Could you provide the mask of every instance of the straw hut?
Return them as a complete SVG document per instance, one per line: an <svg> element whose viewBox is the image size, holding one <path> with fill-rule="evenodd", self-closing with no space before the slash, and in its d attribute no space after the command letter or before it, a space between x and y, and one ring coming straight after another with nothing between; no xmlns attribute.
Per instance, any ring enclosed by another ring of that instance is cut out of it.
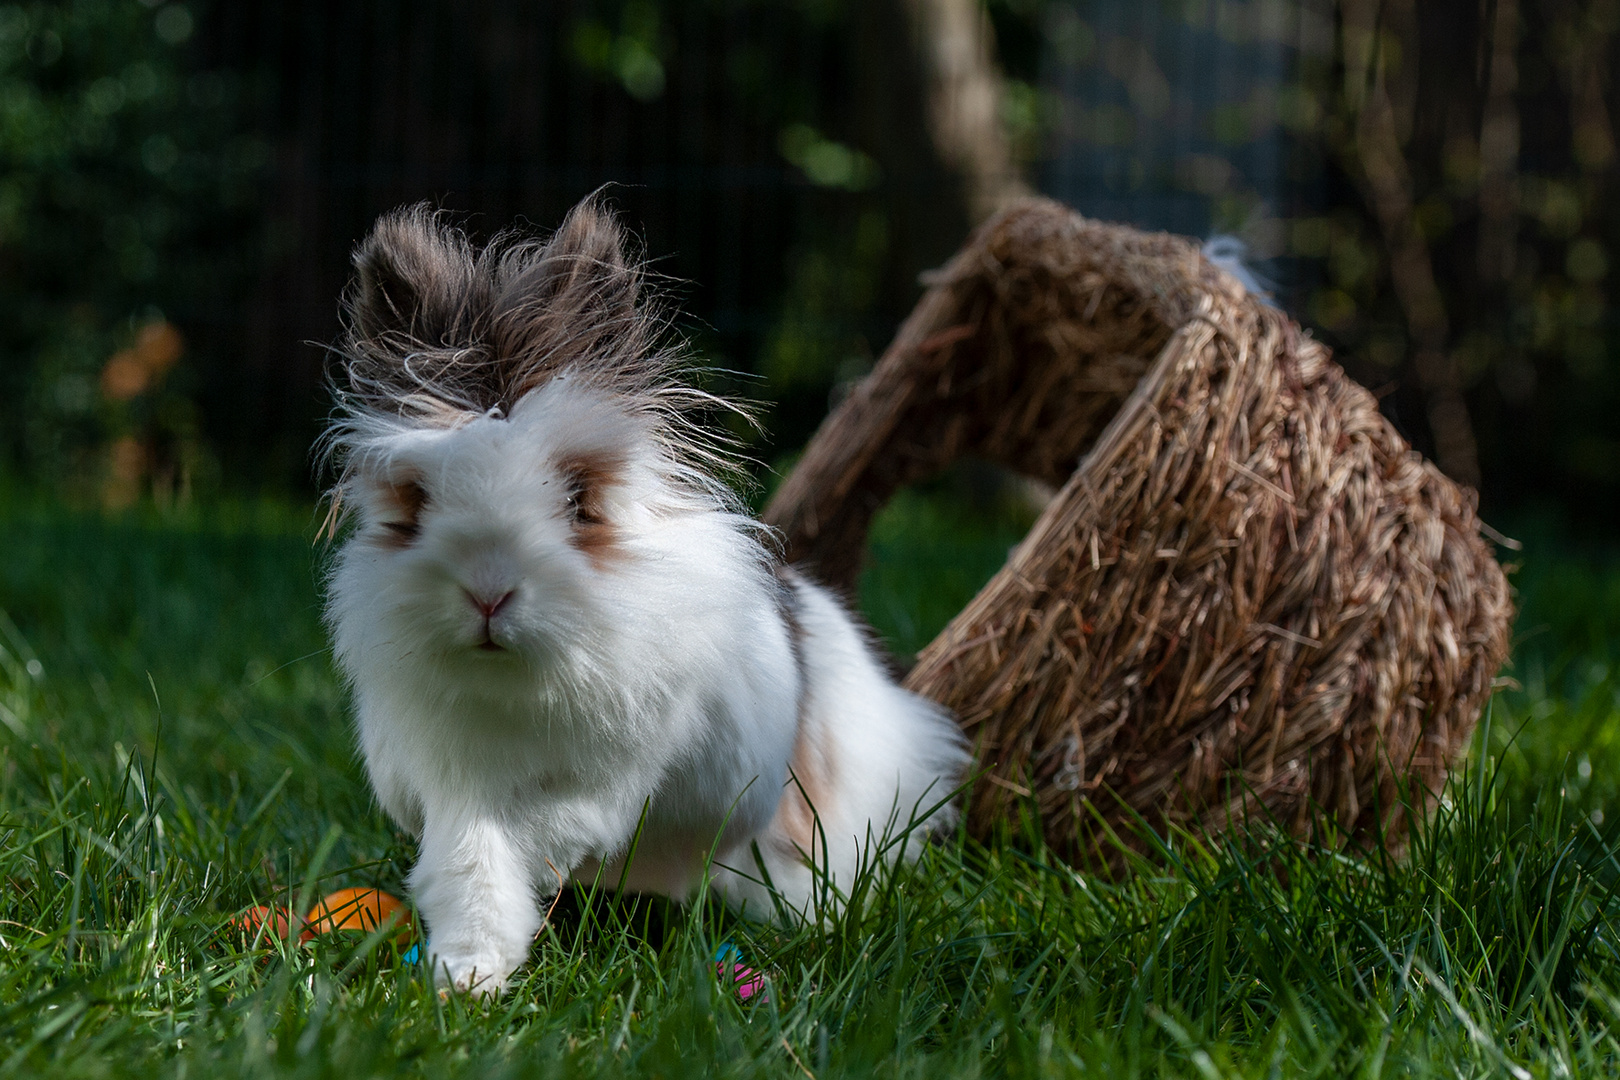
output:
<svg viewBox="0 0 1620 1080"><path fill-rule="evenodd" d="M1393 841L1404 835L1407 806L1425 806L1466 744L1509 647L1510 589L1476 518L1476 498L1414 452L1317 341L1207 260L1191 240L1090 221L1051 201L1021 202L983 225L931 285L875 369L825 422L764 515L784 536L790 558L807 561L835 586L853 586L871 519L892 493L969 454L1062 487L1004 567L920 655L905 684L951 708L979 750L982 774L969 794L969 825L982 836L1026 807L1056 850L1077 861L1107 860L1106 833L1137 813L1153 823L1219 832L1258 808L1299 833L1330 820L1339 836Z"/></svg>

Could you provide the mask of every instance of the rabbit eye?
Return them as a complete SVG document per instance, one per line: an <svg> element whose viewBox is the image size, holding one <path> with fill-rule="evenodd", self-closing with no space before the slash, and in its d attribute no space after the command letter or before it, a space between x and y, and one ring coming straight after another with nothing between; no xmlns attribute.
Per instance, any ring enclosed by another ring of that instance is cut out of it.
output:
<svg viewBox="0 0 1620 1080"><path fill-rule="evenodd" d="M383 539L390 547L406 547L420 533L420 516L428 501L426 491L418 481L407 481L402 483L389 484L385 489L385 498L380 523L385 531Z"/></svg>
<svg viewBox="0 0 1620 1080"><path fill-rule="evenodd" d="M618 537L608 514L606 492L618 479L619 461L610 458L593 456L571 458L560 463L559 470L564 483L564 513L572 529L572 544L599 562L610 554Z"/></svg>
<svg viewBox="0 0 1620 1080"><path fill-rule="evenodd" d="M568 475L565 502L566 510L571 523L582 526L598 526L606 524L600 490L593 486L589 477L581 473Z"/></svg>

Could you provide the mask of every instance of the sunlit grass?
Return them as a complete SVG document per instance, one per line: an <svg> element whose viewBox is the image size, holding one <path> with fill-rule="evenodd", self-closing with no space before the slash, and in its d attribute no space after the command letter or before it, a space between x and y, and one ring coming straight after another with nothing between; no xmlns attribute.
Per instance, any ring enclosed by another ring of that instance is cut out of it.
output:
<svg viewBox="0 0 1620 1080"><path fill-rule="evenodd" d="M907 489L898 493L874 520L868 542L868 559L858 587L860 606L878 634L899 657L910 658L927 644L1005 562L1011 549L1022 539L1035 519L1035 509L1010 490L981 493L977 499L963 496L964 481L956 478L922 491Z"/></svg>
<svg viewBox="0 0 1620 1080"><path fill-rule="evenodd" d="M310 508L250 503L111 519L9 495L0 505L0 910L0 1074L240 1076L546 1075L901 1076L1546 1076L1611 1074L1620 1068L1620 969L1613 918L1620 763L1614 646L1620 639L1620 560L1527 535L1516 689L1497 696L1486 758L1454 784L1445 808L1400 862L1308 849L1263 831L1213 846L1176 836L1119 879L1075 873L1017 832L988 848L957 838L931 847L914 867L872 879L845 916L793 931L732 920L718 905L570 896L511 994L487 1006L439 998L382 934L308 946L242 936L229 922L251 902L305 902L338 885L374 884L398 893L415 848L373 805L354 754L342 687L324 650L316 584L321 564ZM904 653L919 648L998 565L1023 524L913 495L879 521L862 598L876 626ZM726 938L769 978L768 1002L745 1005L717 981L711 956Z"/></svg>

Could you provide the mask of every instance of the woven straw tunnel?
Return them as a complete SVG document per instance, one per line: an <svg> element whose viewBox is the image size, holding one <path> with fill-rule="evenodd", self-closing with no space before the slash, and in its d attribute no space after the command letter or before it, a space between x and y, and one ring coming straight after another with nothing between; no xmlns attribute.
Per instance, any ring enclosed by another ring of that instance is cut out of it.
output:
<svg viewBox="0 0 1620 1080"><path fill-rule="evenodd" d="M1475 497L1413 451L1321 345L1203 258L1193 241L1088 221L1054 202L1031 200L988 221L941 272L870 376L827 419L765 513L789 549L833 584L852 591L872 517L895 491L971 454L1062 487L1006 565L920 655L905 684L951 708L978 749L984 774L969 794L969 826L980 835L1032 804L1050 845L1076 862L1111 861L1102 837L1136 812L1151 822L1218 832L1262 805L1296 832L1333 818L1342 836L1398 842L1407 828L1402 799L1422 808L1465 746L1507 651L1512 609L1507 581L1480 533Z"/></svg>

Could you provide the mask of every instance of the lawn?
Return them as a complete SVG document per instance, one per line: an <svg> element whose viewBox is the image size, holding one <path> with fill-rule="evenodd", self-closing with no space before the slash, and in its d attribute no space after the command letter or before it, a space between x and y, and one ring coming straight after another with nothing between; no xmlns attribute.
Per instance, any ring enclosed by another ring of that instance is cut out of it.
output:
<svg viewBox="0 0 1620 1080"><path fill-rule="evenodd" d="M1513 688L1498 694L1474 758L1402 862L1309 850L1263 831L1213 847L1174 837L1132 874L1113 880L1075 873L1016 835L988 848L957 838L930 847L913 867L864 881L846 915L794 930L736 922L711 901L687 907L596 892L567 895L510 994L491 1004L439 999L417 966L378 934L292 947L232 931L231 918L252 903L310 900L341 885L377 885L398 893L415 846L374 807L352 747L343 688L325 651L316 584L323 560L311 507L246 501L111 517L0 489L0 1074L256 1076L538 1075L737 1076L1569 1076L1620 1072L1620 860L1620 554L1574 548L1549 523L1526 522ZM1020 523L921 494L904 498L879 521L861 603L899 652L915 651L1001 560ZM712 956L729 939L768 979L767 1000L744 1003L717 981Z"/></svg>

